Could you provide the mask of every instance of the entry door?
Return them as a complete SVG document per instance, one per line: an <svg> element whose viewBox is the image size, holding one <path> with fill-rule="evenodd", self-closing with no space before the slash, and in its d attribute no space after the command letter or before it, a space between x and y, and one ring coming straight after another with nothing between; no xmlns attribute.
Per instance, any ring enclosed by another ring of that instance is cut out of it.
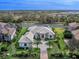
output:
<svg viewBox="0 0 79 59"><path fill-rule="evenodd" d="M42 38L44 39L44 34L42 34Z"/></svg>

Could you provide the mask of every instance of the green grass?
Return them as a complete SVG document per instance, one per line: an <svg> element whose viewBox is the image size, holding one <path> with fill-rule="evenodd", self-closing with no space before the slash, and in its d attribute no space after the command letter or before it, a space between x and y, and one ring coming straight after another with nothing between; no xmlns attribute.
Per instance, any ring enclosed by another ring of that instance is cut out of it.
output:
<svg viewBox="0 0 79 59"><path fill-rule="evenodd" d="M19 38L27 32L28 32L27 28L23 27L19 32L18 37Z"/></svg>
<svg viewBox="0 0 79 59"><path fill-rule="evenodd" d="M19 49L16 51L17 54L21 54L23 52L23 54L28 54L31 55L31 54L36 54L36 56L27 56L27 57L13 57L12 55L11 59L40 59L40 49L39 48L32 48L32 50L28 50L28 49ZM31 51L29 52L29 51ZM30 54L29 53L30 53Z"/></svg>
<svg viewBox="0 0 79 59"><path fill-rule="evenodd" d="M12 57L11 59L37 59L36 57L32 57L31 55L30 57ZM39 59L39 58L38 58Z"/></svg>
<svg viewBox="0 0 79 59"><path fill-rule="evenodd" d="M59 34L65 31L64 30L63 28L54 28L54 32L57 34Z"/></svg>
<svg viewBox="0 0 79 59"><path fill-rule="evenodd" d="M12 55L16 54L17 51L16 44L18 44L18 41L22 35L23 35L28 31L27 28L24 27L22 28L18 31L16 37L12 40L14 40L16 41L12 41L11 44L8 45L7 43L2 44L4 43L0 44L0 49L2 47L6 47L7 50L8 48L7 54L8 54L10 55L4 58L6 58L11 59Z"/></svg>
<svg viewBox="0 0 79 59"><path fill-rule="evenodd" d="M24 27L22 28L21 28L17 35L14 39L16 39L14 43L13 41L8 47L8 53L11 55L15 54L17 49L16 46L18 43L18 41L22 35L24 35L28 30Z"/></svg>
<svg viewBox="0 0 79 59"><path fill-rule="evenodd" d="M17 49L19 46L18 45L18 41L21 37L23 35L27 32L28 32L28 29L24 27L22 27L17 33L16 37L14 39L14 43Z"/></svg>
<svg viewBox="0 0 79 59"><path fill-rule="evenodd" d="M54 30L56 33L56 35L58 42L59 45L61 50L64 50L66 47L64 40L64 33L63 35L64 29L60 28L55 28Z"/></svg>
<svg viewBox="0 0 79 59"><path fill-rule="evenodd" d="M56 34L56 39L55 37L56 41L52 41L52 48L50 48L48 49L48 53L49 59L56 59L56 57L52 57L51 54L57 54L57 53L65 55L66 54L67 56L68 50L66 50L66 45L64 41L64 34L63 36L64 29L62 28L55 28L54 31ZM64 59L64 57L62 58L58 58L60 59Z"/></svg>
<svg viewBox="0 0 79 59"><path fill-rule="evenodd" d="M27 28L23 27L23 29L22 27L18 33L17 32L16 42L20 39L22 35L23 35L27 32L28 32Z"/></svg>
<svg viewBox="0 0 79 59"><path fill-rule="evenodd" d="M8 46L8 52L11 56L16 53L16 51L15 44L13 42L12 44Z"/></svg>

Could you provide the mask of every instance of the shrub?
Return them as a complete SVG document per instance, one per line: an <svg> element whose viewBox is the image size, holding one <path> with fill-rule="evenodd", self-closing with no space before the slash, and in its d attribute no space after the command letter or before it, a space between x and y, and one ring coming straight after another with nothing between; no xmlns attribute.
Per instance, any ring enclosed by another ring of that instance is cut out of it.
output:
<svg viewBox="0 0 79 59"><path fill-rule="evenodd" d="M6 47L2 47L1 50L2 51L7 51L7 48Z"/></svg>
<svg viewBox="0 0 79 59"><path fill-rule="evenodd" d="M66 30L64 32L64 38L71 39L72 37L72 33L70 31Z"/></svg>
<svg viewBox="0 0 79 59"><path fill-rule="evenodd" d="M51 56L58 57L62 57L64 56L60 53L56 53L58 54L51 54Z"/></svg>
<svg viewBox="0 0 79 59"><path fill-rule="evenodd" d="M17 57L28 57L30 55L28 53L22 52L20 53L15 54L12 56Z"/></svg>

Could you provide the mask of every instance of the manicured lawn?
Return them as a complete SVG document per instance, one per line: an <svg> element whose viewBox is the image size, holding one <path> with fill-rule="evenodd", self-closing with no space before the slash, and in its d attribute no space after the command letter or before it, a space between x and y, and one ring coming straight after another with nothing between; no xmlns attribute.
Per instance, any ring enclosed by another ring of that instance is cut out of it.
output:
<svg viewBox="0 0 79 59"><path fill-rule="evenodd" d="M32 57L31 55L30 57L12 57L11 59L37 59L36 57ZM38 58L39 59L39 58Z"/></svg>
<svg viewBox="0 0 79 59"><path fill-rule="evenodd" d="M16 51L15 44L13 42L12 44L8 46L8 50L7 53L11 56L16 53Z"/></svg>
<svg viewBox="0 0 79 59"><path fill-rule="evenodd" d="M16 54L20 54L24 55L27 54L29 56L23 56L25 57L21 56L20 57L16 56L11 58L14 59L40 59L40 49L36 48L32 48L32 50L26 49L18 49L16 52Z"/></svg>
<svg viewBox="0 0 79 59"><path fill-rule="evenodd" d="M54 31L56 34L56 36L62 38L63 36L64 29L62 28L55 28Z"/></svg>
<svg viewBox="0 0 79 59"><path fill-rule="evenodd" d="M59 33L59 34L65 31L64 30L63 28L54 28L54 32Z"/></svg>
<svg viewBox="0 0 79 59"><path fill-rule="evenodd" d="M61 50L64 50L66 47L64 40L64 33L63 35L64 29L62 28L55 28L54 31L56 34L56 35L58 42L59 45Z"/></svg>
<svg viewBox="0 0 79 59"><path fill-rule="evenodd" d="M66 50L66 45L64 41L64 34L63 36L64 29L62 28L55 28L54 31L56 34L55 33L56 37L55 36L56 41L54 42L53 40L52 44L52 48L50 48L48 49L48 53L49 59L57 59L57 57L53 56L51 55L58 55L56 54L61 55L63 55L61 56L65 55L66 52L68 52L68 50ZM66 59L63 57L64 58L59 58L58 56L59 59Z"/></svg>
<svg viewBox="0 0 79 59"><path fill-rule="evenodd" d="M48 48L49 52L47 52L51 54L60 53L60 50L57 44L55 43L53 43L52 48Z"/></svg>

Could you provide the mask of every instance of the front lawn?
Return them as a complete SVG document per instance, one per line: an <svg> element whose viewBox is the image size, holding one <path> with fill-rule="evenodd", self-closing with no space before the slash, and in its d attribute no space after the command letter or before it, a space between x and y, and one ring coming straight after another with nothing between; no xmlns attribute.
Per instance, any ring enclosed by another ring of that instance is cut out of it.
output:
<svg viewBox="0 0 79 59"><path fill-rule="evenodd" d="M65 57L65 54L68 50L65 49L67 48L65 43L64 40L64 33L63 35L64 29L62 28L55 28L54 31L56 36L55 39L57 41L52 41L52 48L48 48L48 51L49 59L55 58L53 57L57 56L61 57L64 55ZM60 59L61 59L61 58L60 57ZM64 58L62 58L62 59L63 59Z"/></svg>
<svg viewBox="0 0 79 59"><path fill-rule="evenodd" d="M58 42L60 49L63 50L66 48L66 45L64 41L64 33L63 35L64 29L62 28L55 28L54 31L56 34L56 38Z"/></svg>
<svg viewBox="0 0 79 59"><path fill-rule="evenodd" d="M38 48L33 48L31 49L17 49L16 54L15 53L12 57L12 59L14 58L15 59L40 59L40 49Z"/></svg>

